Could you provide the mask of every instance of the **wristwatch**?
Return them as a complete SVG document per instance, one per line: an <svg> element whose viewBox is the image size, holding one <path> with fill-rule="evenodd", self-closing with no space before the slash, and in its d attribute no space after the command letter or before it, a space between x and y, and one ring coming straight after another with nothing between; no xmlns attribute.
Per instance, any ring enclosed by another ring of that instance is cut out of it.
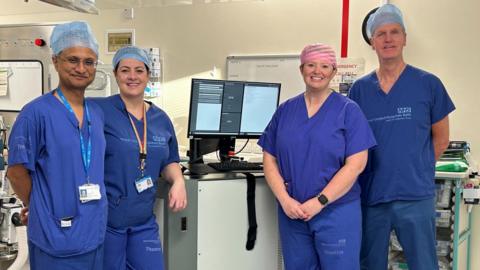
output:
<svg viewBox="0 0 480 270"><path fill-rule="evenodd" d="M320 193L317 197L318 201L324 206L326 206L327 205L329 201L327 197L324 194Z"/></svg>

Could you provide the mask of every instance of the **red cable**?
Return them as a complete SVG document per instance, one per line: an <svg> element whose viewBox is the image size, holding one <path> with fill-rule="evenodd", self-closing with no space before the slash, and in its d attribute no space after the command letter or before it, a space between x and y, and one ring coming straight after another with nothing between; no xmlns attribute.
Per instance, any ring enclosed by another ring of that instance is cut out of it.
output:
<svg viewBox="0 0 480 270"><path fill-rule="evenodd" d="M346 58L348 54L348 33L349 13L349 0L343 0L342 19L342 26L341 47L341 56L342 58Z"/></svg>

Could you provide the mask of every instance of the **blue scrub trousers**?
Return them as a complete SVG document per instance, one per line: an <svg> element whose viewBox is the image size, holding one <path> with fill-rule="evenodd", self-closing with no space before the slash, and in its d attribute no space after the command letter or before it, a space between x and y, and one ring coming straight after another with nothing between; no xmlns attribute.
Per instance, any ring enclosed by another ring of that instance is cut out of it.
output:
<svg viewBox="0 0 480 270"><path fill-rule="evenodd" d="M103 265L103 258L104 248L102 244L94 250L83 254L65 257L58 257L47 254L31 242L29 241L28 245L29 247L29 262L31 270L43 270L47 269L52 270L101 270Z"/></svg>
<svg viewBox="0 0 480 270"><path fill-rule="evenodd" d="M387 269L388 259L388 249L391 231L394 230L401 245L408 265L408 270L439 270L436 252L435 201L433 197L431 199L411 201L395 201L387 203L383 203L372 206L362 206L363 220L363 232L361 256L361 262L362 270L383 270Z"/></svg>
<svg viewBox="0 0 480 270"><path fill-rule="evenodd" d="M279 226L285 270L360 270L360 265L359 261L361 240L361 211L360 200L356 200L338 205L330 205L325 208L311 220L307 222L296 219L291 219L283 213L283 208L279 207Z"/></svg>
<svg viewBox="0 0 480 270"><path fill-rule="evenodd" d="M144 225L130 227L123 229L113 229L108 226L105 239L104 270L122 270L126 269L143 270L164 270L164 264L163 253L159 233L159 228L156 222L154 214Z"/></svg>

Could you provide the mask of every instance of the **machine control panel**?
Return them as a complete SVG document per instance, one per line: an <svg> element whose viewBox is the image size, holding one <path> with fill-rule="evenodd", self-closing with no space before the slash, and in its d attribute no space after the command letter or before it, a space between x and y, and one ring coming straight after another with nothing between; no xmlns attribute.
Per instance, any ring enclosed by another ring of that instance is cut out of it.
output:
<svg viewBox="0 0 480 270"><path fill-rule="evenodd" d="M47 44L46 43L45 39L43 37L40 37L36 38L28 38L8 39L0 39L0 48L6 48L25 47L43 47Z"/></svg>

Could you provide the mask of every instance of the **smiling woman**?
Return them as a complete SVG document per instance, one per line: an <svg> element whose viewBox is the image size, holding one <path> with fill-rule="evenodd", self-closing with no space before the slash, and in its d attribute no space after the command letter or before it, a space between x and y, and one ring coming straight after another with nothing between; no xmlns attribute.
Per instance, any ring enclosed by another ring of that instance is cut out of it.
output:
<svg viewBox="0 0 480 270"><path fill-rule="evenodd" d="M121 94L101 99L95 99L96 103L103 109L105 117L105 135L107 146L105 161L105 180L109 202L108 225L105 243L104 269L126 269L127 265L136 269L163 269L163 255L159 233L159 229L153 213L153 205L156 197L158 177L162 174L163 178L172 184L169 194L169 206L174 211L185 209L187 201L184 181L179 164L178 146L172 123L166 113L152 103L144 101L144 91L149 78L149 72L151 68L151 61L145 50L132 46L119 49L113 59L114 72Z"/></svg>
<svg viewBox="0 0 480 270"><path fill-rule="evenodd" d="M366 164L369 148L376 144L373 135L363 114L355 103L340 94L329 89L329 83L335 74L337 66L335 53L330 46L323 44L313 44L305 47L300 56L301 62L300 69L306 85L306 92L284 102L277 110L258 143L263 149L263 158L265 177L280 205L278 213L282 250L286 269L321 269L338 270L349 269L360 270L361 217L359 184L355 180Z"/></svg>
<svg viewBox="0 0 480 270"><path fill-rule="evenodd" d="M119 87L121 96L125 98L139 98L143 100L144 92L148 82L149 78L149 71L144 63L135 59L123 59L117 66L114 71L115 76ZM142 117L139 115L135 115L139 118Z"/></svg>
<svg viewBox="0 0 480 270"><path fill-rule="evenodd" d="M320 108L332 91L329 88L330 82L336 74L337 68L335 53L330 46L322 44L315 44L305 47L300 56L301 63L300 68L306 87L305 98L309 117L313 116Z"/></svg>

